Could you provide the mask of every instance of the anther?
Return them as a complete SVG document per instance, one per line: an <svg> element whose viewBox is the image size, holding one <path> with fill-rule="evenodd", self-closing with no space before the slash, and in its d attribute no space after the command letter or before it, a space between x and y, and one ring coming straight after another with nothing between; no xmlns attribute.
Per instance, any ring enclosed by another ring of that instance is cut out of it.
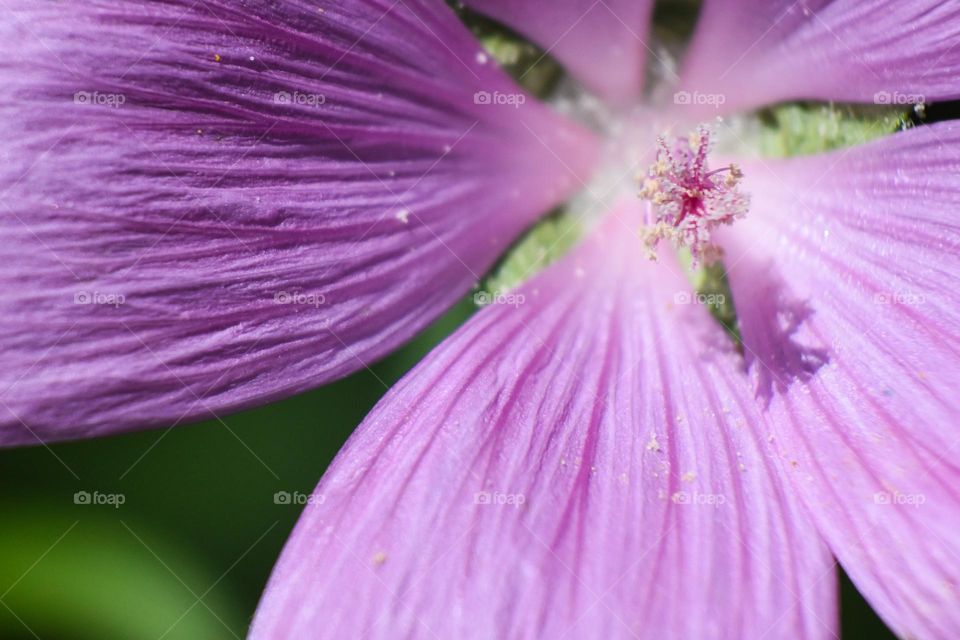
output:
<svg viewBox="0 0 960 640"><path fill-rule="evenodd" d="M669 240L676 248L689 247L695 267L702 262L709 265L722 257L722 249L711 241L711 233L720 225L727 225L745 216L749 208L749 196L738 189L744 173L735 163L712 171L707 168L707 157L710 150L711 132L707 127L702 126L685 138L677 138L671 147L663 136L658 139L657 157L641 180L640 197L651 202L652 215L640 232L649 256L656 260L656 245L662 240Z"/></svg>

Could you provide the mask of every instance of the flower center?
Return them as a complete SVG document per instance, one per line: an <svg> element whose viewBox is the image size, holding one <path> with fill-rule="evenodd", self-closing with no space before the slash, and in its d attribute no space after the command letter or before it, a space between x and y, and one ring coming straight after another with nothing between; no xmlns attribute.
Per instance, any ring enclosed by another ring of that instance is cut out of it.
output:
<svg viewBox="0 0 960 640"><path fill-rule="evenodd" d="M686 138L678 138L670 145L663 136L659 137L656 160L641 178L642 187L638 196L651 202L647 224L639 231L651 260L657 260L656 247L661 240L669 240L677 248L689 248L695 269L701 262L709 265L722 258L722 249L711 241L712 232L720 225L729 225L736 219L744 217L749 209L750 198L738 188L743 175L736 163L710 171L707 162L711 141L711 131L704 125Z"/></svg>

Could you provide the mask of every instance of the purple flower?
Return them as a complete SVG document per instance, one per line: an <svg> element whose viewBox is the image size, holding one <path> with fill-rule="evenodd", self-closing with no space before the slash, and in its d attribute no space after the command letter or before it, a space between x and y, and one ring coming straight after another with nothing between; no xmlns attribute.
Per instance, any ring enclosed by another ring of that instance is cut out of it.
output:
<svg viewBox="0 0 960 640"><path fill-rule="evenodd" d="M517 90L447 9L430 0L399 4L284 2L269 3L92 1L71 5L14 0L3 21L4 214L2 283L5 324L0 372L2 442L14 444L99 435L127 428L174 424L274 400L346 375L400 346L466 292L524 228L588 179L597 144L587 131L531 99L516 107L492 108L474 98L481 91L515 94Z"/></svg>
<svg viewBox="0 0 960 640"><path fill-rule="evenodd" d="M597 222L575 251L519 288L512 304L489 304L390 391L357 431L323 478L276 567L253 624L252 638L358 637L583 638L828 638L838 633L836 558L890 627L907 638L956 638L960 632L960 469L955 462L960 364L960 127L950 122L924 126L827 154L789 159L714 160L707 127L687 141L655 141L661 128L784 100L811 99L890 103L960 98L960 8L953 2L708 0L669 105L641 99L649 0L488 0L469 3L543 45L611 107L604 140L519 91L440 0L257 3L96 1L65 6L16 0L3 25L3 267L2 443L14 445L178 422L269 401L344 375L402 343L465 292L536 216L584 187ZM667 240L706 262L723 259L739 321L739 350L699 300ZM634 174L640 167L643 196L595 187L604 177Z"/></svg>

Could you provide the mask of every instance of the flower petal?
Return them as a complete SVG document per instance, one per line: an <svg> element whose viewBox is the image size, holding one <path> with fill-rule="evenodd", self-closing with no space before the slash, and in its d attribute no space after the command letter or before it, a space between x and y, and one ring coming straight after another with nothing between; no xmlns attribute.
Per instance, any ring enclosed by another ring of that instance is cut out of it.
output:
<svg viewBox="0 0 960 640"><path fill-rule="evenodd" d="M833 154L744 168L754 203L750 217L734 229L728 249L733 291L746 351L782 457L827 540L851 577L889 625L902 637L953 638L960 636L960 467L957 463L960 367L960 127L956 123L924 127Z"/></svg>
<svg viewBox="0 0 960 640"><path fill-rule="evenodd" d="M773 460L762 452L756 412L745 377L731 362L731 346L703 309L674 302L691 299L687 283L670 268L647 263L634 232L638 221L612 218L582 248L517 291L477 315L393 389L356 432L316 489L274 572L253 625L251 638L352 637L387 638L426 636L466 638L830 638L835 625L835 571L831 558L772 473Z"/></svg>
<svg viewBox="0 0 960 640"><path fill-rule="evenodd" d="M625 104L639 95L644 80L644 65L649 48L646 42L653 0L524 0L466 0L465 4L509 26L528 37L564 64L571 74L603 97L617 104Z"/></svg>
<svg viewBox="0 0 960 640"><path fill-rule="evenodd" d="M3 298L0 368L0 444L98 435L123 429L196 419L293 394L354 371L403 343L469 289L519 231L586 180L596 152L593 137L522 95L502 72L479 55L480 47L443 2L413 0L354 3L282 1L240 7L232 2L151 2L108 0L62 4L16 0L0 27L3 144L0 290ZM513 98L509 103L487 99L493 91Z"/></svg>
<svg viewBox="0 0 960 640"><path fill-rule="evenodd" d="M960 4L938 0L869 0L706 0L691 47L684 64L683 89L709 96L723 95L723 109L730 111L794 99L814 99L901 105L960 97L960 47L955 46L960 34ZM698 101L712 111L705 97Z"/></svg>

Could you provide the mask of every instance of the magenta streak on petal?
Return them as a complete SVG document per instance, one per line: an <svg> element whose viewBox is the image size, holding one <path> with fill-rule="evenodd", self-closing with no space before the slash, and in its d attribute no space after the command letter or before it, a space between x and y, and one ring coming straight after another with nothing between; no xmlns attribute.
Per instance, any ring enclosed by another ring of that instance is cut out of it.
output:
<svg viewBox="0 0 960 640"><path fill-rule="evenodd" d="M908 105L922 99L928 101L960 98L960 47L955 46L960 36L960 4L938 0L871 0L706 0L683 70L681 88L691 94L690 104L700 104L700 112L717 113L706 95L723 95L722 109L729 112L792 99L813 99Z"/></svg>
<svg viewBox="0 0 960 640"><path fill-rule="evenodd" d="M896 632L904 637L953 638L960 636L960 482L958 415L960 411L960 217L960 125L943 123L909 131L863 146L826 155L768 164L753 163L744 170L755 201L750 216L731 231L727 245L734 297L750 366L766 404L782 460L831 547L861 591Z"/></svg>
<svg viewBox="0 0 960 640"><path fill-rule="evenodd" d="M646 259L635 233L641 219L635 203L623 206L581 248L515 292L513 298L484 309L392 389L360 427L323 478L284 551L256 615L250 638L602 638L829 638L836 629L835 572L830 557L775 476L775 463L763 450L765 435L750 389L728 340L702 307L677 302L690 299L689 286L669 261L656 265Z"/></svg>
<svg viewBox="0 0 960 640"><path fill-rule="evenodd" d="M3 298L0 368L0 443L8 445L106 434L118 430L192 420L277 399L357 370L402 344L468 290L523 228L581 186L597 157L594 137L528 98L522 105L491 105L475 98L476 92L518 92L506 75L479 56L480 46L441 1L277 2L239 6L231 2L132 2L105 0L57 5L16 0L3 25L0 61L3 145L0 290Z"/></svg>
<svg viewBox="0 0 960 640"><path fill-rule="evenodd" d="M646 42L653 1L646 0L465 0L468 6L497 20L525 35L557 59L576 77L587 86L615 104L626 104L638 97L643 84L644 66L649 50Z"/></svg>

